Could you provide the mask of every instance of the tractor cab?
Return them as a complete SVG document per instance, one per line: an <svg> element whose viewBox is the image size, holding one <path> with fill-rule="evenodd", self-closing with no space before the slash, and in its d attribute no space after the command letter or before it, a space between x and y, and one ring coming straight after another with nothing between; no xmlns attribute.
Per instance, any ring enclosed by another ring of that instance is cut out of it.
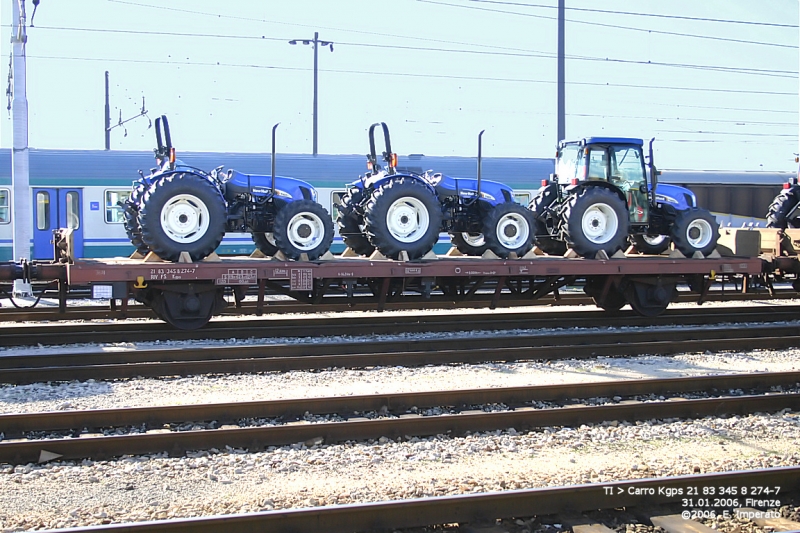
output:
<svg viewBox="0 0 800 533"><path fill-rule="evenodd" d="M650 192L655 188L648 185L648 171L643 152L643 140L633 138L598 137L592 137L570 142L560 142L556 162L556 178L561 189L566 192L577 186L590 184L606 187L616 192L625 200L629 213L629 220L632 225L647 224L652 198ZM649 173L652 178L656 178L657 172L653 167Z"/></svg>

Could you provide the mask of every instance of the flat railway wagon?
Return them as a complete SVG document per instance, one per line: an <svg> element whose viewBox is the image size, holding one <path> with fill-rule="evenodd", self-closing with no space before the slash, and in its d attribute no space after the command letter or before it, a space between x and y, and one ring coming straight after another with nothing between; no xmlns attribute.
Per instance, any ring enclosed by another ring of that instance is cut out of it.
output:
<svg viewBox="0 0 800 533"><path fill-rule="evenodd" d="M118 201L127 199L138 170L146 171L154 166L153 153L144 151L58 150L32 149L30 153L30 182L33 219L33 238L30 258L38 260L53 259L52 230L59 228L73 228L74 253L81 258L106 258L130 255L134 250L123 228L124 216ZM697 194L698 204L714 212L724 225L763 220L770 202L794 173L766 172L699 172L663 170L658 181L685 186ZM319 192L319 201L337 221L336 203L346 191L346 185L366 170L363 155L329 155L277 154L277 173L309 181ZM542 183L553 171L553 158L504 158L484 157L483 162L483 179L504 182L514 189L514 200L526 207ZM239 153L180 152L180 158L187 164L209 171L219 165L253 174L269 174L271 166L270 154ZM421 173L430 169L453 176L474 177L476 172L476 157L441 157L412 154L400 157L398 171ZM0 261L12 260L11 189L11 150L0 150ZM255 246L249 234L229 233L216 252L221 255L251 254ZM443 234L434 251L445 254L450 244L449 235ZM340 236L336 236L331 251L339 253L345 249Z"/></svg>
<svg viewBox="0 0 800 533"><path fill-rule="evenodd" d="M478 301L493 309L501 299L524 305L567 286L581 286L599 307L613 313L628 304L641 316L657 316L675 299L678 284L688 286L701 303L714 281L734 282L744 288L751 279L769 284L776 271L795 279L800 271L796 255L779 257L780 251L773 255L741 256L745 250L762 252L759 231L733 230L721 240L732 247L720 246L705 258L699 252L690 259L673 250L669 255L645 256L630 252L609 257L600 251L594 259L580 258L568 252L565 257L545 256L537 248L520 258L501 259L488 253L481 257L461 256L452 249L447 255L429 254L417 260L389 260L377 253L369 257L354 257L347 253L335 257L330 253L315 261L287 261L276 258L212 256L200 262L167 262L144 259L73 259L68 230L55 235L56 261L10 262L0 264L0 280L51 281L58 284L61 310L66 313L66 295L71 287L92 286L93 296L121 302L123 315L130 296L143 303L162 319L178 329L199 329L229 304L225 295L232 295L236 305L241 304L249 288L257 289L257 314L264 313L266 294L280 294L308 304L311 312L315 303L341 303L344 310L352 303L366 303L381 311L387 303L413 298L423 308L426 301L447 301L455 304ZM757 247L741 245L746 239L736 233L759 237ZM778 242L779 230L768 230L773 243Z"/></svg>

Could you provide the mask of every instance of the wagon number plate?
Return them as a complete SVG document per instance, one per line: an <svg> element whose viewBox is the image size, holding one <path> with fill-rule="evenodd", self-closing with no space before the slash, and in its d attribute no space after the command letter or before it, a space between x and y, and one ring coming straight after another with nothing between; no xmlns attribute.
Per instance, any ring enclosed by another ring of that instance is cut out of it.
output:
<svg viewBox="0 0 800 533"><path fill-rule="evenodd" d="M313 288L313 278L312 269L291 269L290 276L290 289L298 291L311 291Z"/></svg>
<svg viewBox="0 0 800 533"><path fill-rule="evenodd" d="M216 280L216 285L253 285L257 283L257 269L238 269L230 268L227 273L222 274L221 278Z"/></svg>

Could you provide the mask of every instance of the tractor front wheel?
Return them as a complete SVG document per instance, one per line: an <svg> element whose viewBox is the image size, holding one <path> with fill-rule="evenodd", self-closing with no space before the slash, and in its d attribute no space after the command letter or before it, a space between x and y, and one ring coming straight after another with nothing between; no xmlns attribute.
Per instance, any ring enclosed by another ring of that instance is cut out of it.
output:
<svg viewBox="0 0 800 533"><path fill-rule="evenodd" d="M652 235L642 234L640 235L634 235L631 237L631 241L639 253L650 255L659 255L666 251L669 247L671 242L668 236L664 235Z"/></svg>
<svg viewBox="0 0 800 533"><path fill-rule="evenodd" d="M488 245L482 233L471 233L463 232L461 233L451 233L450 236L452 245L456 247L462 254L470 256L480 256L488 249Z"/></svg>
<svg viewBox="0 0 800 533"><path fill-rule="evenodd" d="M303 253L307 254L309 260L316 260L329 250L334 235L333 222L328 212L319 204L311 200L298 200L287 205L279 210L275 217L274 232L275 245L288 258L298 260Z"/></svg>
<svg viewBox="0 0 800 533"><path fill-rule="evenodd" d="M680 212L673 223L671 230L671 237L677 249L686 256L690 257L698 252L705 256L709 254L715 249L719 235L718 223L713 214L703 208L692 208Z"/></svg>
<svg viewBox="0 0 800 533"><path fill-rule="evenodd" d="M507 258L512 252L520 257L529 251L533 245L533 218L531 212L524 207L514 202L507 202L495 206L488 214L484 222L484 234L487 245L498 257Z"/></svg>

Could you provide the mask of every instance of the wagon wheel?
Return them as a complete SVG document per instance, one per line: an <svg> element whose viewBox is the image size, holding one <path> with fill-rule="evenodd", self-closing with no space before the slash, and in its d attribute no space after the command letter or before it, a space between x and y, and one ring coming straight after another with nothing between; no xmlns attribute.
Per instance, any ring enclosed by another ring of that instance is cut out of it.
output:
<svg viewBox="0 0 800 533"><path fill-rule="evenodd" d="M633 310L643 317L654 317L663 313L671 302L677 297L676 282L665 282L659 279L654 282L634 281L630 283L625 291L625 295Z"/></svg>
<svg viewBox="0 0 800 533"><path fill-rule="evenodd" d="M596 306L608 312L617 312L627 303L628 303L624 293L617 286L613 285L609 286L604 295L603 290L605 286L606 278L601 277L599 278L588 278L584 287L584 292L591 297Z"/></svg>

